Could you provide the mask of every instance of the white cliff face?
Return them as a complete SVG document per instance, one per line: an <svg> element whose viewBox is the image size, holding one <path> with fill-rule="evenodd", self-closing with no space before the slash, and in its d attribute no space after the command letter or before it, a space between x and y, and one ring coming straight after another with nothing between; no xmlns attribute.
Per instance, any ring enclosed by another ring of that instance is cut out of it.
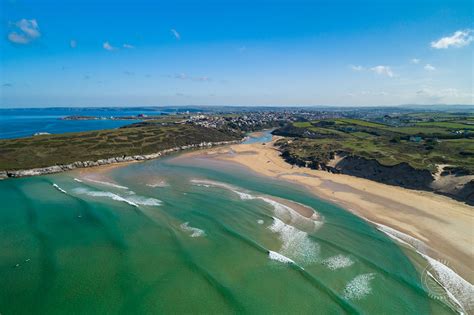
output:
<svg viewBox="0 0 474 315"><path fill-rule="evenodd" d="M155 159L168 154L179 151L196 148L201 148L239 143L243 140L236 140L232 141L208 142L202 142L198 144L192 144L184 146L176 147L145 155L140 155L116 157L105 159L100 159L96 161L77 161L69 164L57 165L47 167L21 170L12 170L0 171L0 180L12 177L14 178L21 177L42 175L62 172L79 168L84 168L117 163L136 161L141 161Z"/></svg>

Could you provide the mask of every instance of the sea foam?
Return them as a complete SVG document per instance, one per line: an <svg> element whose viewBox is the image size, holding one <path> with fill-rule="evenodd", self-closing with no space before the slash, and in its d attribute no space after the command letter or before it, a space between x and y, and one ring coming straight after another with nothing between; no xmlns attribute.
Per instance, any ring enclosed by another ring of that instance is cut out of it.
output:
<svg viewBox="0 0 474 315"><path fill-rule="evenodd" d="M280 239L282 243L281 248L279 252L284 255L289 257L300 264L308 264L313 263L319 260L320 250L320 245L316 242L310 239L307 233L285 223L277 218L273 218L273 222L271 226L267 227L273 232L278 233Z"/></svg>
<svg viewBox="0 0 474 315"><path fill-rule="evenodd" d="M194 238L197 237L205 236L205 231L195 227L189 226L189 222L185 222L180 225L181 229L186 232L190 233L190 235L189 236Z"/></svg>
<svg viewBox="0 0 474 315"><path fill-rule="evenodd" d="M359 300L367 296L372 290L371 286L371 282L375 277L375 273L369 273L365 274L362 274L355 277L347 284L343 292L344 298L350 300Z"/></svg>
<svg viewBox="0 0 474 315"><path fill-rule="evenodd" d="M432 268L432 272L428 272L428 275L434 279L444 290L451 301L462 310L470 309L474 303L474 286L459 275L453 270L446 265L426 254L426 250L427 246L421 241L411 236L389 227L375 222L369 221L375 225L377 229L396 241L407 246L412 248L426 260Z"/></svg>
<svg viewBox="0 0 474 315"><path fill-rule="evenodd" d="M349 267L353 265L354 261L352 260L347 256L342 255L338 254L340 255L333 256L326 259L322 262L325 266L332 270L335 270Z"/></svg>

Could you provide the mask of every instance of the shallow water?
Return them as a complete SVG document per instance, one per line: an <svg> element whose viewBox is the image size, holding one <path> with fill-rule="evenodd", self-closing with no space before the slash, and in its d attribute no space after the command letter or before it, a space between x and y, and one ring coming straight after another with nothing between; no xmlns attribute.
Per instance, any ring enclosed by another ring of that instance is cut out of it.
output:
<svg viewBox="0 0 474 315"><path fill-rule="evenodd" d="M274 130L266 130L259 133L252 133L248 135L248 138L242 143L245 144L262 143L269 142L272 140L272 136L271 132Z"/></svg>
<svg viewBox="0 0 474 315"><path fill-rule="evenodd" d="M423 287L420 274L397 244L369 224L338 207L318 199L301 188L290 186L286 183L257 176L239 167L220 162L195 158L167 158L114 169L90 181L74 172L56 175L0 181L0 196L4 202L0 215L0 279L0 314L129 313L233 313L286 314L293 313L444 314L453 312L439 300L430 298ZM272 196L297 202L316 209L320 219L316 221L301 216L286 206L275 201Z"/></svg>

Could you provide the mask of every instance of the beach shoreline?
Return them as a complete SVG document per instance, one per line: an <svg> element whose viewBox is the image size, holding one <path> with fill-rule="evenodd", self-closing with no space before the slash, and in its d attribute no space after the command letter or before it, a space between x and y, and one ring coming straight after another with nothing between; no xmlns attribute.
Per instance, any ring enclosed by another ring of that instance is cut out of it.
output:
<svg viewBox="0 0 474 315"><path fill-rule="evenodd" d="M265 144L259 143L233 145L200 151L184 153L182 157L198 156L202 158L231 162L243 166L257 174L287 181L306 187L309 191L318 197L338 205L364 219L372 225L376 224L394 229L422 242L426 254L448 265L471 284L474 280L474 274L472 266L474 259L474 233L472 228L474 224L473 207L444 196L424 191L412 190L380 183L361 178L340 174L335 174L324 171L298 167L290 165L281 158L279 151L272 145L278 137L274 137L273 141Z"/></svg>

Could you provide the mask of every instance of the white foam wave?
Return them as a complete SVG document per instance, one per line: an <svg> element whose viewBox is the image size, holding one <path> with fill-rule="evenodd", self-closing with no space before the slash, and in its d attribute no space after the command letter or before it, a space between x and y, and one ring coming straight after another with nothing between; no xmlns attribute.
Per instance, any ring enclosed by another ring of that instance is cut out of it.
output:
<svg viewBox="0 0 474 315"><path fill-rule="evenodd" d="M322 262L327 267L332 270L335 270L349 267L354 264L354 261L352 260L347 256L346 256L339 254L340 255L333 256L326 259Z"/></svg>
<svg viewBox="0 0 474 315"><path fill-rule="evenodd" d="M260 225L263 225L264 224L264 220L260 220L262 219L258 220L257 219L257 223Z"/></svg>
<svg viewBox="0 0 474 315"><path fill-rule="evenodd" d="M444 264L427 255L420 253L429 263L431 265L433 274L429 273L430 276L441 285L450 299L458 306L462 309L470 309L474 303L474 286L460 276L453 270Z"/></svg>
<svg viewBox="0 0 474 315"><path fill-rule="evenodd" d="M231 191L239 196L241 200L251 200L258 199L263 201L272 206L276 217L286 222L297 225L307 231L313 232L320 228L323 223L318 213L314 212L313 216L310 218L305 217L292 208L269 197L263 196L255 196L236 187L228 184L210 180L192 179L191 182L196 185L211 187L220 187ZM313 211L315 210L302 204L298 205L308 208Z"/></svg>
<svg viewBox="0 0 474 315"><path fill-rule="evenodd" d="M120 189L128 190L129 188L125 186L123 186L116 184L104 181L101 181L88 178L85 178L85 180L91 182L115 188Z"/></svg>
<svg viewBox="0 0 474 315"><path fill-rule="evenodd" d="M160 206L162 202L160 200L153 198L135 195L128 197L128 200L139 205L152 206Z"/></svg>
<svg viewBox="0 0 474 315"><path fill-rule="evenodd" d="M426 254L426 250L427 246L421 241L411 236L387 226L370 221L375 225L377 229L398 242L412 248L426 260L432 268L434 273L428 272L429 276L433 278L445 291L450 300L462 310L469 309L474 303L474 286L459 275L453 270L444 264Z"/></svg>
<svg viewBox="0 0 474 315"><path fill-rule="evenodd" d="M198 237L205 236L205 231L195 227L189 226L189 222L186 222L180 225L180 226L183 231L190 233L190 237Z"/></svg>
<svg viewBox="0 0 474 315"><path fill-rule="evenodd" d="M83 182L83 181L77 178L74 178L74 181L81 183Z"/></svg>
<svg viewBox="0 0 474 315"><path fill-rule="evenodd" d="M130 205L135 207L139 207L139 205L148 206L160 206L162 202L158 199L142 196L137 195L132 191L127 191L127 197L122 196L113 192L92 190L87 188L74 188L72 192L79 194L83 194L88 195L94 197L100 197L109 198L113 200L118 201L124 202Z"/></svg>
<svg viewBox="0 0 474 315"><path fill-rule="evenodd" d="M277 218L273 218L274 220L272 224L269 228L272 231L279 234L279 237L282 243L281 248L279 252L302 264L308 264L313 263L319 260L320 250L320 245L316 242L310 239L307 233L285 223Z"/></svg>
<svg viewBox="0 0 474 315"><path fill-rule="evenodd" d="M255 199L257 198L252 195L247 193L246 193L235 190L231 190L239 196L241 200L250 200Z"/></svg>
<svg viewBox="0 0 474 315"><path fill-rule="evenodd" d="M124 202L135 207L138 207L138 204L135 203L114 193L110 192L100 191L93 191L86 188L74 188L73 191L78 194L83 194L88 195L94 197L103 197L112 199L112 200Z"/></svg>
<svg viewBox="0 0 474 315"><path fill-rule="evenodd" d="M319 258L320 248L319 244L310 239L307 233L299 229L300 228L311 233L316 231L322 225L322 221L316 221L311 218L304 217L295 210L268 197L262 196L255 196L243 191L237 187L224 183L209 180L191 179L192 184L207 185L223 188L231 191L238 195L243 200L249 200L258 199L263 201L272 206L274 210L275 216L273 224L269 227L273 232L278 233L282 242L281 253L293 259L299 263L308 264L317 261ZM289 225L283 222L287 222L293 225Z"/></svg>
<svg viewBox="0 0 474 315"><path fill-rule="evenodd" d="M59 191L65 194L67 194L67 192L56 184L54 183L53 182L53 187L54 187Z"/></svg>
<svg viewBox="0 0 474 315"><path fill-rule="evenodd" d="M279 253L272 251L269 250L268 253L269 258L272 260L273 260L288 264L291 263L295 264L295 262L291 259Z"/></svg>
<svg viewBox="0 0 474 315"><path fill-rule="evenodd" d="M347 284L343 292L344 298L350 300L359 300L365 297L372 292L371 282L375 277L375 273L368 273L366 274L362 274L355 277Z"/></svg>

